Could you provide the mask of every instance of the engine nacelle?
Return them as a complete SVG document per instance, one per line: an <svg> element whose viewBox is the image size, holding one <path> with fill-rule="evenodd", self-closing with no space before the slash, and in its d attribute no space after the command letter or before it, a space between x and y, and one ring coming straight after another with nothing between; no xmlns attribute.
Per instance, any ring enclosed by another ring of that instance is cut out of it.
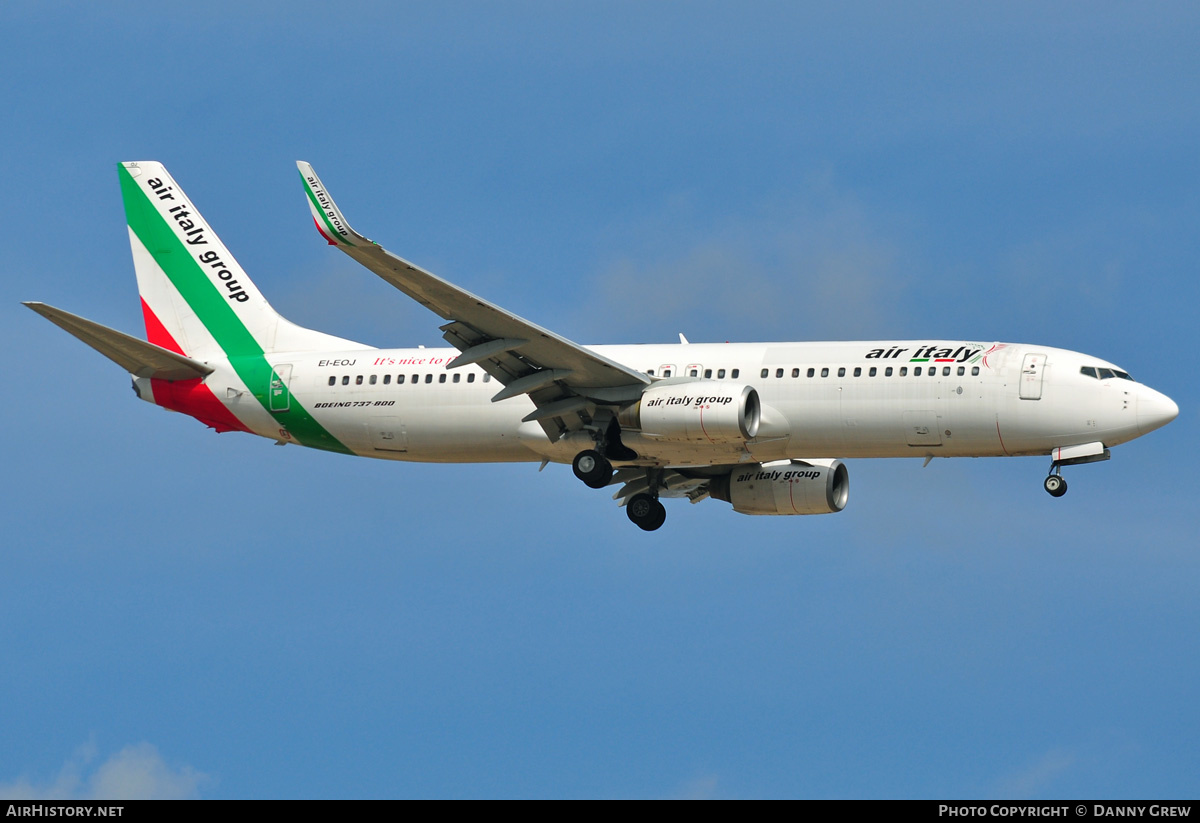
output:
<svg viewBox="0 0 1200 823"><path fill-rule="evenodd" d="M719 382L696 382L653 385L645 389L637 403L619 413L618 422L622 427L639 430L643 436L670 442L694 442L714 444L742 444L756 436L761 418L761 406L757 391L751 386Z"/></svg>
<svg viewBox="0 0 1200 823"><path fill-rule="evenodd" d="M838 512L845 508L848 498L848 470L841 460L784 460L735 468L730 474L713 478L709 484L709 493L713 498L730 502L736 512L754 515L806 515Z"/></svg>

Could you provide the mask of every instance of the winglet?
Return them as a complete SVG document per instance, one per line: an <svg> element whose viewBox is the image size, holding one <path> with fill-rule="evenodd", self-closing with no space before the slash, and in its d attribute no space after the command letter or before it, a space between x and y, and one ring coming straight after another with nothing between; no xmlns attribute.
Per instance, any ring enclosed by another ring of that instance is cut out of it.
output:
<svg viewBox="0 0 1200 823"><path fill-rule="evenodd" d="M296 161L308 198L310 210L317 229L330 245L339 246L368 246L375 245L372 241L354 231L349 225L318 177L310 164L304 161Z"/></svg>

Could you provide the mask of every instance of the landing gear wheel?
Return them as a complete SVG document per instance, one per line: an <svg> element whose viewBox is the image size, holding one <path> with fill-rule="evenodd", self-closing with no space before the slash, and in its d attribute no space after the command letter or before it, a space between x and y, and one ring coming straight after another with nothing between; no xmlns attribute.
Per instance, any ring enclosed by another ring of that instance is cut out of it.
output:
<svg viewBox="0 0 1200 823"><path fill-rule="evenodd" d="M597 489L605 487L611 481L613 472L611 464L605 457L595 450L586 450L577 454L573 461L573 470L575 475L589 487Z"/></svg>
<svg viewBox="0 0 1200 823"><path fill-rule="evenodd" d="M1049 475L1044 482L1044 489L1051 495L1055 497L1061 497L1067 492L1067 484L1064 478L1059 475Z"/></svg>
<svg viewBox="0 0 1200 823"><path fill-rule="evenodd" d="M646 531L655 531L664 524L666 517L666 510L662 503L647 493L639 493L631 498L626 506L627 515L632 522L640 528Z"/></svg>

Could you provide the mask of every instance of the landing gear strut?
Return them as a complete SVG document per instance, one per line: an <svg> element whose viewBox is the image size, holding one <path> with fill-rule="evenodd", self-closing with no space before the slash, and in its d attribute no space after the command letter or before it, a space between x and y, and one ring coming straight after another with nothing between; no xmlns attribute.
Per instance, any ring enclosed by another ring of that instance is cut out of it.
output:
<svg viewBox="0 0 1200 823"><path fill-rule="evenodd" d="M666 509L659 500L647 493L640 493L633 496L626 505L627 515L632 522L640 528L646 531L655 531L664 524L666 517Z"/></svg>
<svg viewBox="0 0 1200 823"><path fill-rule="evenodd" d="M597 451L593 450L585 450L576 455L573 461L573 470L575 475L589 487L597 489L605 487L612 478L613 471L610 461Z"/></svg>

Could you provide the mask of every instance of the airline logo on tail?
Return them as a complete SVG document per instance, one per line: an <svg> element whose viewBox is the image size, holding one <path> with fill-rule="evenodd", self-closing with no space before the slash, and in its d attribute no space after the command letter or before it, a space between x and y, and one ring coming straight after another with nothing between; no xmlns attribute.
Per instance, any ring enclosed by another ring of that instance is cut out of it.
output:
<svg viewBox="0 0 1200 823"><path fill-rule="evenodd" d="M193 207L183 200L183 193L157 176L147 179L145 183L157 200L164 202L166 217L174 221L177 236L187 245L194 248L209 245L209 228ZM236 264L227 265L218 251L207 249L196 254L195 258L199 264L212 270L220 286L225 287L227 299L245 303L250 297L231 270Z"/></svg>

